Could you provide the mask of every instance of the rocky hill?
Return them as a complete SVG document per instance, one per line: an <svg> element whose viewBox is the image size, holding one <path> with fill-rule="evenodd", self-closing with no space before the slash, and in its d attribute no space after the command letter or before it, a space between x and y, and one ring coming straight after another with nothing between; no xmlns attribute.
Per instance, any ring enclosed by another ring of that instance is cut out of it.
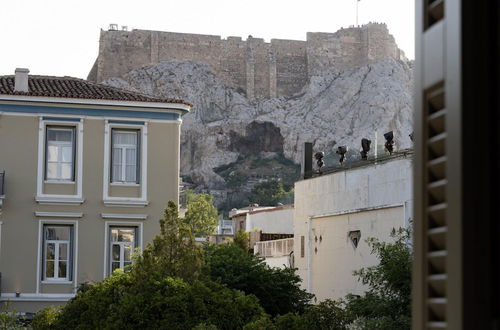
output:
<svg viewBox="0 0 500 330"><path fill-rule="evenodd" d="M134 70L121 77L107 80L105 84L154 95L179 98L190 101L194 106L193 111L183 117L181 144L181 173L198 187L209 189L223 200L229 190L239 189L237 183L244 184L252 178L254 182L274 176L293 181L297 176L303 142L313 142L314 151L325 151L330 166L335 160L334 147L346 144L351 150L350 159L357 157L361 138L370 138L373 142L377 131L379 145L383 144L383 133L393 129L397 148L402 149L412 146L408 136L412 130L412 71L409 62L390 59L338 72L324 72L311 78L304 88L293 96L253 101L223 83L221 79L212 72L207 64L196 62L184 62L170 61Z"/></svg>

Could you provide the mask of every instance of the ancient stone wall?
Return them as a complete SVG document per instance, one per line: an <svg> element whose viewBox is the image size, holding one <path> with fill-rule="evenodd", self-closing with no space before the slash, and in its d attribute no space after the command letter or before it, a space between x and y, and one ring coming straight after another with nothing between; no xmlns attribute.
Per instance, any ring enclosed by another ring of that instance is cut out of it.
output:
<svg viewBox="0 0 500 330"><path fill-rule="evenodd" d="M88 79L99 82L115 77L120 77L131 70L165 61L193 61L207 63L217 75L221 77L226 84L244 94L250 99L261 99L277 97L290 97L301 91L311 76L317 75L325 71L338 71L389 58L403 59L404 55L397 46L393 38L389 33L385 24L370 23L361 27L342 29L334 33L307 33L307 41L272 39L269 44L260 38L248 37L246 41L239 37L230 37L223 39L219 36L141 30L125 31L101 31L99 53L96 63L89 73Z"/></svg>

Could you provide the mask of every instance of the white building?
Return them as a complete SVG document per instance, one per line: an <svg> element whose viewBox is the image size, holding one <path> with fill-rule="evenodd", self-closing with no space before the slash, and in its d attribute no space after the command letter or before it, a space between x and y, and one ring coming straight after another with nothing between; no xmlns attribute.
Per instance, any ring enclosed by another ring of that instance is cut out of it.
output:
<svg viewBox="0 0 500 330"><path fill-rule="evenodd" d="M353 271L365 267L375 265L378 261L365 241L369 237L375 237L385 241L390 240L391 229L407 226L412 215L412 162L410 153L401 153L375 163L369 160L366 165L347 169L341 169L331 173L295 182L294 236L295 256L295 265L306 289L315 295L319 301L329 298L334 299L343 297L347 294L362 294L366 288L352 275Z"/></svg>

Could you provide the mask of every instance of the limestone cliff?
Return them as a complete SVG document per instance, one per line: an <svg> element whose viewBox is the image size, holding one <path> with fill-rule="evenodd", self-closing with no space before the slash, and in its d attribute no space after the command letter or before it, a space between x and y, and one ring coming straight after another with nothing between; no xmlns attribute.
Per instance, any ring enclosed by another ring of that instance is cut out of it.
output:
<svg viewBox="0 0 500 330"><path fill-rule="evenodd" d="M194 104L193 111L183 117L181 144L181 170L184 175L189 175L196 184L212 189L224 189L228 180L214 172L214 168L237 161L243 157L261 152L267 155L283 153L285 157L299 163L301 147L307 141L314 142L314 150L323 150L333 158L335 146L346 145L352 150L360 150L360 139L366 137L374 141L376 131L379 137L378 144L383 144L383 132L394 130L396 149L410 148L411 142L408 136L412 130L412 71L408 62L390 59L339 72L324 72L311 78L308 84L298 93L288 98L274 98L258 101L251 101L234 89L226 86L219 77L213 73L208 65L197 62L165 62L131 71L123 77L106 80L106 84L159 96L165 96L186 99Z"/></svg>

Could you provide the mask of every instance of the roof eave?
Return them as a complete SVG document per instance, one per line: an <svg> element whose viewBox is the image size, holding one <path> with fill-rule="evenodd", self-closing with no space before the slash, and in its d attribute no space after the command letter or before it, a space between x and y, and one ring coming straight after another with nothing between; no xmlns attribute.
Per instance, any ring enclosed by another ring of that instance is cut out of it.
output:
<svg viewBox="0 0 500 330"><path fill-rule="evenodd" d="M18 95L0 94L0 101L34 102L45 103L55 103L64 104L85 105L108 106L138 107L136 108L152 108L172 111L172 110L181 112L181 116L187 113L191 110L192 106L181 102L158 102L136 101L113 100L78 98L71 98L49 97L40 96Z"/></svg>

